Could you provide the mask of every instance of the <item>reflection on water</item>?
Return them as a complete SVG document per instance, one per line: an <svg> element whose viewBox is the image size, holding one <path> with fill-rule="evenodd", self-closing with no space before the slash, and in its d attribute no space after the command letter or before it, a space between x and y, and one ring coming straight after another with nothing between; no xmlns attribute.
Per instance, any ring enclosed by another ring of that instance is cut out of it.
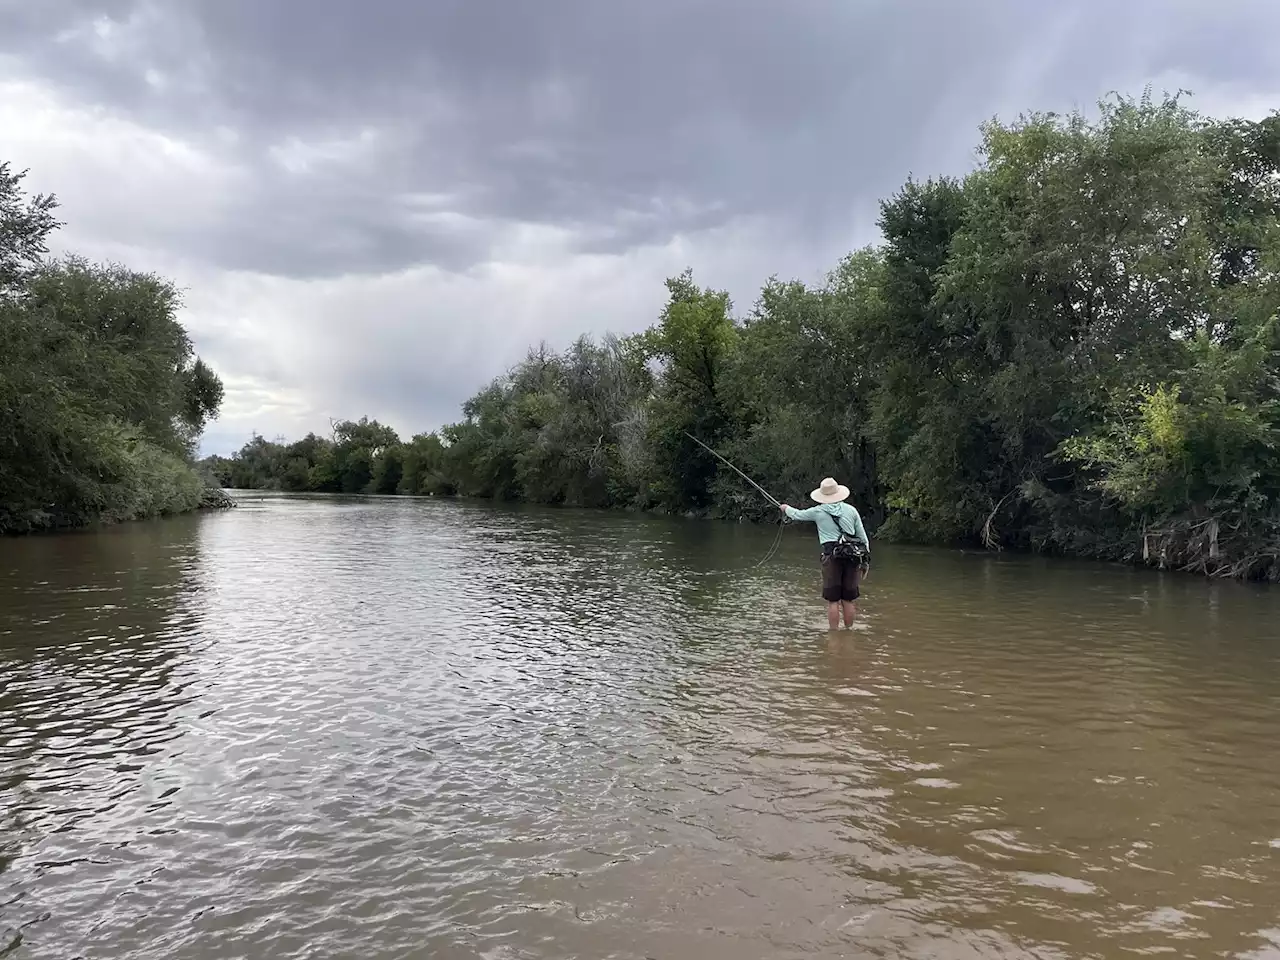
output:
<svg viewBox="0 0 1280 960"><path fill-rule="evenodd" d="M880 547L859 631L825 633L811 531L791 530L777 559L757 569L773 530L581 512L501 509L444 502L267 497L226 515L137 524L95 534L0 541L0 956L481 958L1100 957L1166 952L1181 956L1280 957L1280 604L1277 593L1109 567Z"/></svg>

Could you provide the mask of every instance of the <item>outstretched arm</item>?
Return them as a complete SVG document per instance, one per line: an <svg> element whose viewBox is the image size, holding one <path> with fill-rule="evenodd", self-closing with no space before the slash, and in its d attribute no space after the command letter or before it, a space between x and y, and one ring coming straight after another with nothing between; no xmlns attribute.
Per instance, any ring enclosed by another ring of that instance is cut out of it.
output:
<svg viewBox="0 0 1280 960"><path fill-rule="evenodd" d="M804 510L800 510L784 503L780 509L788 518L797 521L815 521L818 507L812 507Z"/></svg>

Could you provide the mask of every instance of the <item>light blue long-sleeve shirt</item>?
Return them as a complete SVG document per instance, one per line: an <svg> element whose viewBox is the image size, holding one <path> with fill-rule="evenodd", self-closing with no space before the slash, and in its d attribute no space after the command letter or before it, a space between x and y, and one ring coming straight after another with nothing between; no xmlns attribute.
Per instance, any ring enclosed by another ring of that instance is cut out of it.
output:
<svg viewBox="0 0 1280 960"><path fill-rule="evenodd" d="M786 507L786 516L795 521L808 521L816 524L820 545L837 541L842 531L836 517L844 517L843 533L856 535L869 550L869 541L859 512L849 504L843 502L835 504L821 504L802 510L790 506Z"/></svg>

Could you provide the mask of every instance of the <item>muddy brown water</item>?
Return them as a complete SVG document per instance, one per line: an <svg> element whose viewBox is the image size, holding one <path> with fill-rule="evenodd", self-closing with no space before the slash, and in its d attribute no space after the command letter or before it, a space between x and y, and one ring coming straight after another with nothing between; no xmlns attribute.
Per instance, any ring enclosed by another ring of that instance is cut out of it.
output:
<svg viewBox="0 0 1280 960"><path fill-rule="evenodd" d="M883 958L1280 957L1280 592L1098 565L878 546L859 630L828 636L818 603L813 528L791 527L776 558L755 568L773 538L769 529L587 512L498 508L449 502L266 497L224 514L135 524L95 533L0 541L0 956L15 958L486 958Z"/></svg>

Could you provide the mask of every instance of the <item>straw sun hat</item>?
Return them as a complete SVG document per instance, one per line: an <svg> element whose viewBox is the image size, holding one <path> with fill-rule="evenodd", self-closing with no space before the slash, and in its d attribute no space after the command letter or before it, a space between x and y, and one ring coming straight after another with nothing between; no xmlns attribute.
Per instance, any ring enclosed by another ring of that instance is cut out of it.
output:
<svg viewBox="0 0 1280 960"><path fill-rule="evenodd" d="M820 486L810 494L811 499L819 503L826 504L834 503L843 501L849 497L850 491L848 487L837 483L833 478L829 477L822 480Z"/></svg>

